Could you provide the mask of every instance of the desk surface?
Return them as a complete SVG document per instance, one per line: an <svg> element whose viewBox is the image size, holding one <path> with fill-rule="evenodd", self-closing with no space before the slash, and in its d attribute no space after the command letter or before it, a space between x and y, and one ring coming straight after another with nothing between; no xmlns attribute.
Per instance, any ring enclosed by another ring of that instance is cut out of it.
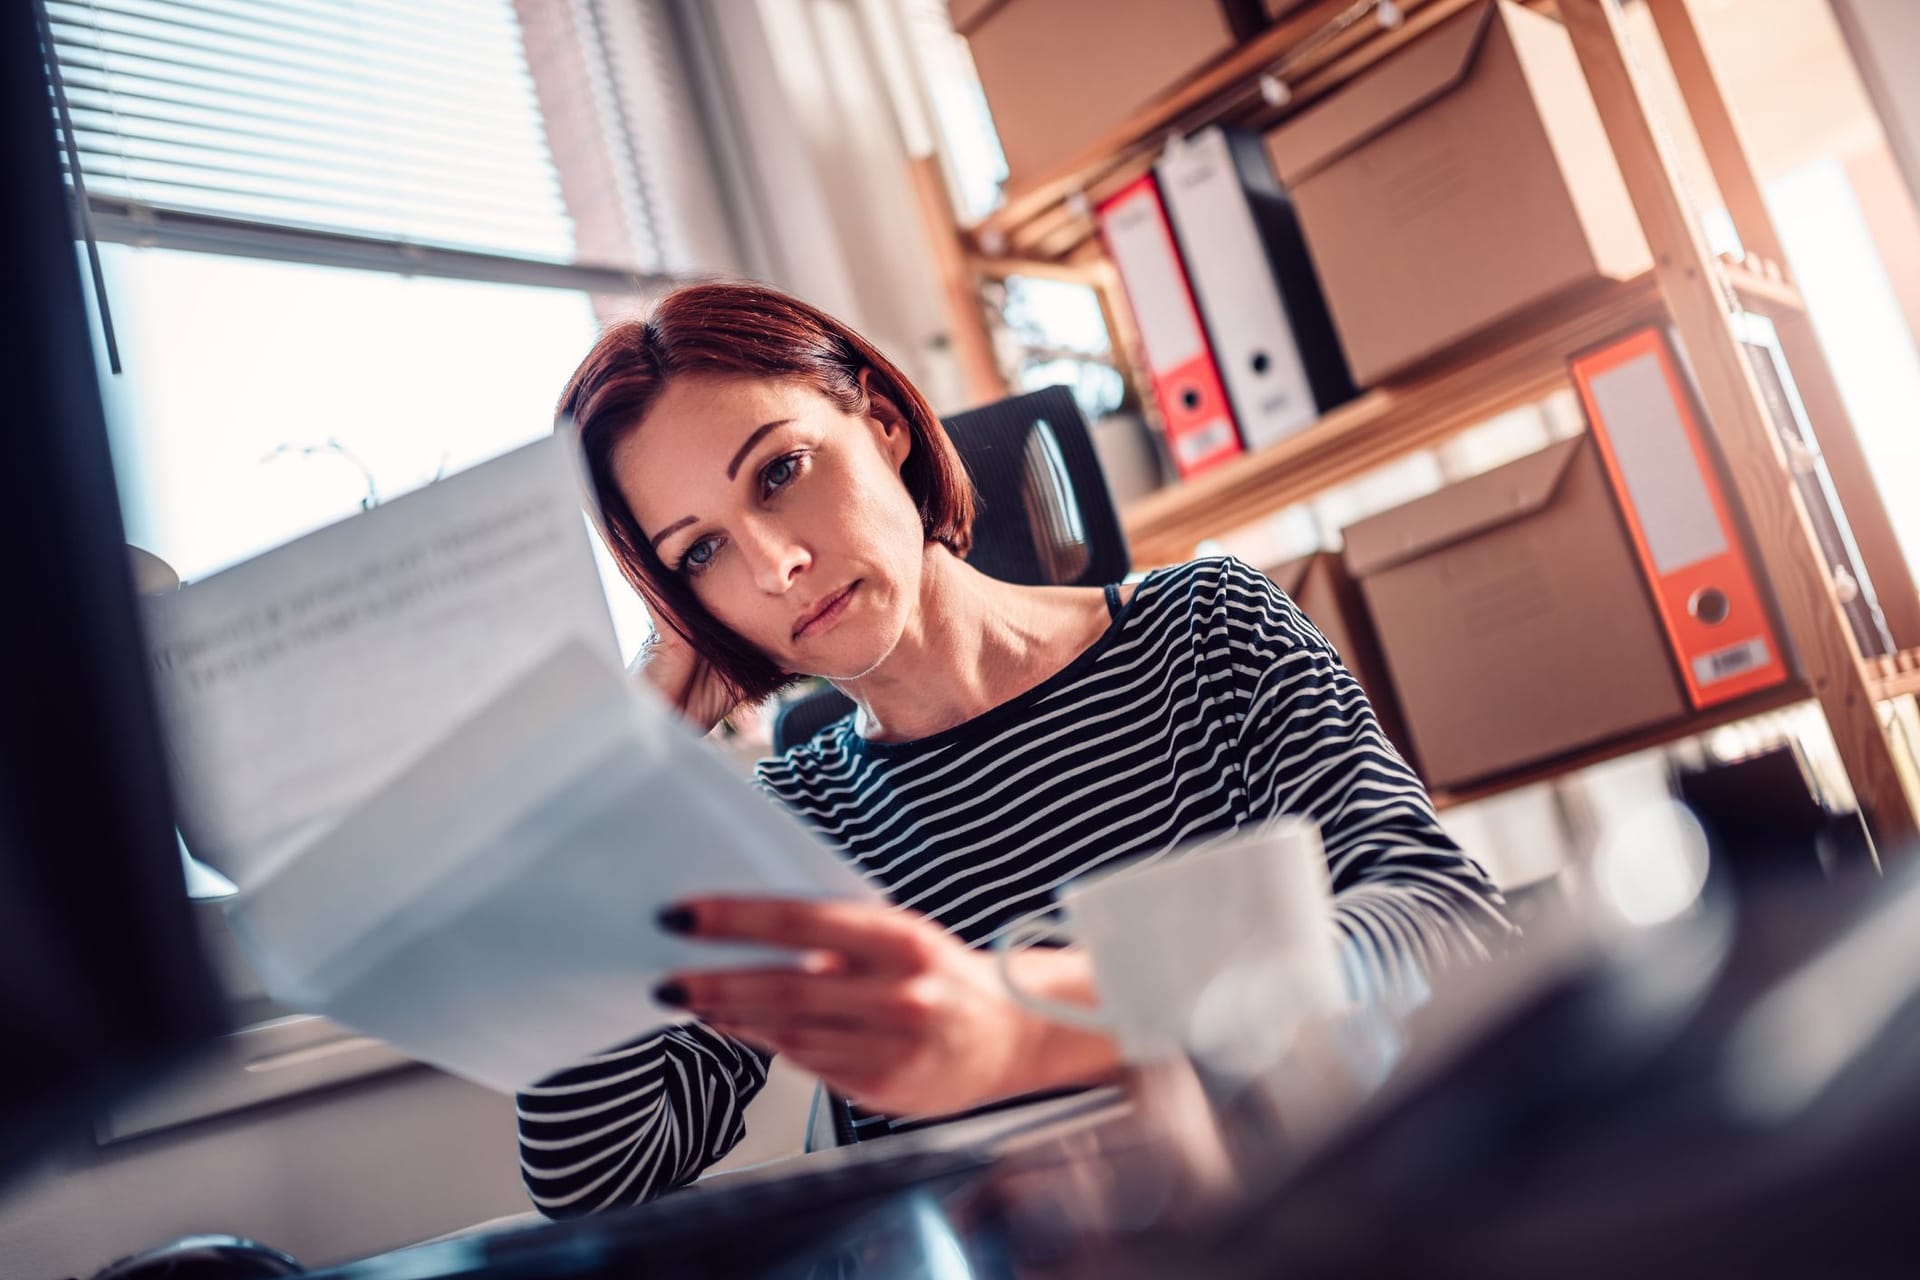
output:
<svg viewBox="0 0 1920 1280"><path fill-rule="evenodd" d="M807 1274L829 1259L839 1275L892 1275L904 1260L956 1247L958 1206L1005 1157L1122 1121L1131 1109L1119 1090L1110 1088L1044 1101L822 1152L784 1158L706 1178L650 1204L567 1222L514 1218L320 1273L331 1280L460 1280L467 1277L565 1277L569 1280L684 1274Z"/></svg>

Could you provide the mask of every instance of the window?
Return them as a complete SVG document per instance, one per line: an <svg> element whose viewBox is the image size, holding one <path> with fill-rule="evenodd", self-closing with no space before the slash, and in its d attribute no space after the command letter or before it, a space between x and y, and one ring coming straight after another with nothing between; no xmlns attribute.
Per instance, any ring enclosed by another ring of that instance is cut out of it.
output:
<svg viewBox="0 0 1920 1280"><path fill-rule="evenodd" d="M997 294L998 314L1012 339L1016 391L1030 391L1060 384L1070 388L1089 422L1096 422L1119 409L1126 393L1125 381L1118 368L1098 298L1092 288L1072 282L1017 275L1007 277L989 296Z"/></svg>
<svg viewBox="0 0 1920 1280"><path fill-rule="evenodd" d="M93 195L144 207L189 210L258 222L316 227L405 240L487 248L558 261L572 256L573 237L547 150L514 15L505 0L329 5L287 0L256 5L240 0L47 0L48 11L85 176Z"/></svg>
<svg viewBox="0 0 1920 1280"><path fill-rule="evenodd" d="M88 213L99 241L111 322L126 372L104 383L130 537L192 579L545 433L559 388L603 320L684 274L737 268L721 187L704 160L711 150L664 0L357 0L45 0ZM622 641L633 648L647 627L639 605L603 560Z"/></svg>
<svg viewBox="0 0 1920 1280"><path fill-rule="evenodd" d="M44 0L77 166L68 181L99 245L107 315L96 314L97 350L128 536L192 580L547 433L558 391L604 320L687 275L739 270L730 212L708 158L714 151L666 0ZM390 1050L271 1005L211 908L206 933L245 1030L190 1079L102 1122L102 1135L122 1137L405 1063ZM621 642L633 651L647 630L643 607L602 556L602 569ZM232 887L197 865L188 879L195 896L218 897ZM124 372L107 374L103 324L109 318Z"/></svg>
<svg viewBox="0 0 1920 1280"><path fill-rule="evenodd" d="M111 245L102 248L127 370L106 387L129 535L191 580L549 431L554 396L597 330L586 294L527 286L429 278Z"/></svg>
<svg viewBox="0 0 1920 1280"><path fill-rule="evenodd" d="M900 0L915 65L925 90L948 171L956 213L963 222L975 222L1000 205L1008 172L1005 158L966 40L955 31L947 0Z"/></svg>
<svg viewBox="0 0 1920 1280"><path fill-rule="evenodd" d="M1903 315L1897 290L1842 160L1828 155L1778 178L1765 188L1769 207L1859 441L1880 484L1895 531L1910 564L1920 565L1920 506L1906 497L1904 480L1920 475L1920 437L1914 430L1913 406L1920 401L1920 348Z"/></svg>

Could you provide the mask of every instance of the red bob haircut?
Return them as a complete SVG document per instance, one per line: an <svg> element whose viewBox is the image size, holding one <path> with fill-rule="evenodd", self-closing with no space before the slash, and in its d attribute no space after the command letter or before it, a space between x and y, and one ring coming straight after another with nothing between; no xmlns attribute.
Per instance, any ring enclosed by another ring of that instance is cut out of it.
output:
<svg viewBox="0 0 1920 1280"><path fill-rule="evenodd" d="M714 282L687 286L665 296L646 315L614 322L605 329L567 384L557 410L561 430L570 419L580 438L608 547L629 583L643 596L659 625L671 626L691 644L742 701L759 701L788 684L794 678L706 611L687 581L663 562L639 527L614 477L611 460L615 448L641 423L669 381L682 373L803 381L848 414L870 413L873 404L858 380L867 371L870 388L902 413L912 444L901 475L921 515L925 537L964 557L970 548L975 498L959 456L927 401L899 369L858 333L816 308L773 289L748 283Z"/></svg>

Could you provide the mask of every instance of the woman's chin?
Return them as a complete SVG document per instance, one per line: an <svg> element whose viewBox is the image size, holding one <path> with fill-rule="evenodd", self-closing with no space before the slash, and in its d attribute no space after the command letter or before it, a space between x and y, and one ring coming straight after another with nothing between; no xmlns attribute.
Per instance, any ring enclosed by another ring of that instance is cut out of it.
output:
<svg viewBox="0 0 1920 1280"><path fill-rule="evenodd" d="M817 645L805 646L805 653L794 655L792 669L805 675L839 683L856 680L871 673L884 659L887 648L873 642L873 636L822 637Z"/></svg>
<svg viewBox="0 0 1920 1280"><path fill-rule="evenodd" d="M854 610L825 633L804 638L790 648L784 661L789 669L837 682L855 680L872 673L895 648L904 629L904 621L865 616L866 610Z"/></svg>

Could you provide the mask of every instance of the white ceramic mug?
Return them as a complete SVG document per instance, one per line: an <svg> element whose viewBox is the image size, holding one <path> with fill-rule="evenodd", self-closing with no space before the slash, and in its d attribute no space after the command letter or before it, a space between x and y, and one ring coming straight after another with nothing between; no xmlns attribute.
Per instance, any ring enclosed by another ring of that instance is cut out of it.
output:
<svg viewBox="0 0 1920 1280"><path fill-rule="evenodd" d="M1338 958L1328 869L1317 827L1304 819L1286 819L1221 843L1092 874L1069 884L1061 896L1063 923L1025 921L995 939L1001 978L1014 999L1050 1018L1111 1033L1123 1060L1137 1064L1181 1053L1254 1071L1284 1056L1302 1019L1333 1014L1347 1001ZM1094 1010L1040 997L1017 986L1009 957L1032 938L1063 936L1084 946L1090 956L1100 1003Z"/></svg>

